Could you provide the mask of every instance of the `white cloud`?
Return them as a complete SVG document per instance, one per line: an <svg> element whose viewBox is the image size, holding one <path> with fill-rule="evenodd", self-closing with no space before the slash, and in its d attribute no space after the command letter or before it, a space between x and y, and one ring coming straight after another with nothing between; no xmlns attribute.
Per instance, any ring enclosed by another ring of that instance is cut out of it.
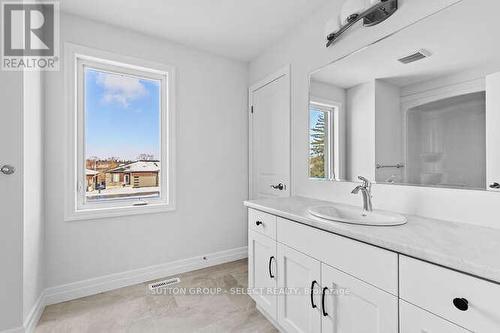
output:
<svg viewBox="0 0 500 333"><path fill-rule="evenodd" d="M130 102L147 94L147 90L146 89L139 79L131 77L108 73L99 72L95 83L104 88L103 101L107 103L118 103L122 105L126 108L129 106Z"/></svg>

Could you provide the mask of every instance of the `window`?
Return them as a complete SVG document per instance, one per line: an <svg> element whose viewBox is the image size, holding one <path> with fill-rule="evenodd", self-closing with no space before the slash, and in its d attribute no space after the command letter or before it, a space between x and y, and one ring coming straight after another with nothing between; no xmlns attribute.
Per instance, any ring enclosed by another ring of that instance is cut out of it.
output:
<svg viewBox="0 0 500 333"><path fill-rule="evenodd" d="M311 179L330 180L337 179L339 162L338 145L338 106L312 101L309 103L309 176Z"/></svg>
<svg viewBox="0 0 500 333"><path fill-rule="evenodd" d="M69 150L75 161L68 173L69 184L76 184L76 188L71 188L68 198L74 198L67 205L67 219L93 218L151 212L165 211L174 209L173 184L174 132L173 123L173 68L164 65L152 64L140 60L88 49L79 46L69 45L67 73L68 79L75 84L70 93L71 127L70 140L75 143L74 148Z"/></svg>

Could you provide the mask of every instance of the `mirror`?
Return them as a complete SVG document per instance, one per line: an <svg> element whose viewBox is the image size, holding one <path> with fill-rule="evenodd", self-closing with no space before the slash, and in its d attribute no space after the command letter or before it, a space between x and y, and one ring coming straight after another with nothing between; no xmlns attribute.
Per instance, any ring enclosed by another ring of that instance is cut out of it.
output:
<svg viewBox="0 0 500 333"><path fill-rule="evenodd" d="M499 31L500 25L493 11L486 13L473 10L474 3L464 1L402 30L378 42L331 63L310 75L309 128L309 175L311 179L357 181L357 176L362 175L378 183L400 184L452 188L497 190L500 179L500 44L492 31Z"/></svg>

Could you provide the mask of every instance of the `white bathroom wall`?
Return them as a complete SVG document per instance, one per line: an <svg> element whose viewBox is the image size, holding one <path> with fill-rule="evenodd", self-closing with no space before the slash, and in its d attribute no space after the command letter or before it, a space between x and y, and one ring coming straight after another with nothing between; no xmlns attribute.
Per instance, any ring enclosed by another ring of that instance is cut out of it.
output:
<svg viewBox="0 0 500 333"><path fill-rule="evenodd" d="M402 133L403 123L400 94L400 88L382 80L376 80L375 83L375 142L375 163L386 165L396 165L397 163L404 162L402 145L403 141ZM402 169L392 168L381 168L375 170L375 180L378 182L384 182L389 178L396 177L396 181L401 181Z"/></svg>
<svg viewBox="0 0 500 333"><path fill-rule="evenodd" d="M374 27L356 29L351 31L336 44L326 50L324 45L325 39L324 26L327 21L338 14L341 2L331 2L284 37L282 41L251 62L250 67L250 83L254 82L286 64L291 64L292 80L292 133L293 137L292 144L292 190L293 194L353 204L360 204L360 198L349 193L355 184L347 182L312 182L307 177L307 153L308 149L307 126L308 81L310 72L363 46L375 41L449 5L454 3L458 6L467 5L475 8L475 0L438 0L401 0L400 10L388 20ZM498 193L478 191L428 188L406 186L384 185L374 185L374 203L377 208L388 209L405 213L495 227L499 227L497 212L495 208L500 198Z"/></svg>
<svg viewBox="0 0 500 333"><path fill-rule="evenodd" d="M43 131L43 101L42 72L24 72L23 82L24 118L23 146L24 144L23 177L24 184L23 197L23 287L23 316L26 320L37 302L44 288L44 199L44 186Z"/></svg>
<svg viewBox="0 0 500 333"><path fill-rule="evenodd" d="M311 98L315 98L314 97L337 103L344 105L346 104L346 93L345 89L337 87L333 85L311 79L310 86L310 92Z"/></svg>
<svg viewBox="0 0 500 333"><path fill-rule="evenodd" d="M363 83L351 88L347 89L346 120L347 147L346 152L347 161L346 166L346 180L357 179L358 174L370 179L375 179L375 173L374 163L375 159L375 81Z"/></svg>
<svg viewBox="0 0 500 333"><path fill-rule="evenodd" d="M177 113L177 159L176 192L177 210L168 213L140 215L71 222L63 220L64 198L63 175L65 156L67 113L64 92L64 71L47 73L46 88L47 93L46 137L46 271L48 292L62 285L83 281L84 287L102 282L99 278L108 278L110 274L127 272L189 258L205 255L220 251L244 249L247 242L246 214L242 202L248 195L248 163L247 64L195 50L163 40L65 14L61 18L61 40L120 54L175 66L177 71L176 91ZM77 288L71 284L65 290Z"/></svg>

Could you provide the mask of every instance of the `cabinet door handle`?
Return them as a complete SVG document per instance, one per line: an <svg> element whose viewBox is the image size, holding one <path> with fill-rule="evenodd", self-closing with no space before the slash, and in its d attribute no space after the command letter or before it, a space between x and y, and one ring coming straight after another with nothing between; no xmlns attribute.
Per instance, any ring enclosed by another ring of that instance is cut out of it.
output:
<svg viewBox="0 0 500 333"><path fill-rule="evenodd" d="M454 300L453 298L453 303L456 308L461 311L467 311L468 309L468 300L464 298L455 298Z"/></svg>
<svg viewBox="0 0 500 333"><path fill-rule="evenodd" d="M316 283L319 287L319 285L315 279L313 282L312 280L311 289L311 294L310 299L312 308L317 308L317 307L314 303L314 287Z"/></svg>
<svg viewBox="0 0 500 333"><path fill-rule="evenodd" d="M254 223L258 226L263 224L263 222L261 221L257 221Z"/></svg>
<svg viewBox="0 0 500 333"><path fill-rule="evenodd" d="M269 259L268 267L269 271L269 276L274 279L275 277L272 273L272 261L276 259L275 258L274 256L271 256Z"/></svg>
<svg viewBox="0 0 500 333"><path fill-rule="evenodd" d="M324 317L328 316L328 314L325 309L325 291L329 289L326 287L324 287L322 291L322 299L321 303L322 305L322 313Z"/></svg>

